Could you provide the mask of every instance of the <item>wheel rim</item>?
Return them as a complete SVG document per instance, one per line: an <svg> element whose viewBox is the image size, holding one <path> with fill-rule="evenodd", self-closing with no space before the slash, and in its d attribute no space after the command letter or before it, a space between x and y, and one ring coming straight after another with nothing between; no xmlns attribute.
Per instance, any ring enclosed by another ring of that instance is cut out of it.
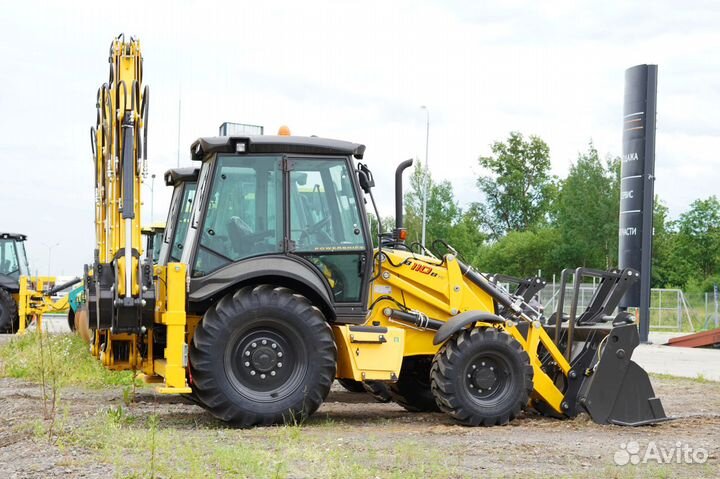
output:
<svg viewBox="0 0 720 479"><path fill-rule="evenodd" d="M261 402L275 402L289 396L302 382L308 368L307 352L303 341L297 333L283 324L266 318L235 333L229 340L224 360L226 373L231 384L238 393L251 400Z"/></svg>
<svg viewBox="0 0 720 479"><path fill-rule="evenodd" d="M464 369L463 380L464 388L473 402L482 407L491 407L503 402L510 392L513 379L509 362L502 355L492 352L484 352L474 356L467 364Z"/></svg>

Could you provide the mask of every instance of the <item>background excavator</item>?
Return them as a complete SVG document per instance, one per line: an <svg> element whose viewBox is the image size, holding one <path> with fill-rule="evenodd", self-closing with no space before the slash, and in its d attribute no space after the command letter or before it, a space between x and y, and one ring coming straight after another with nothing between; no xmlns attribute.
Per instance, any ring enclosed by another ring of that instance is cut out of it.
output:
<svg viewBox="0 0 720 479"><path fill-rule="evenodd" d="M81 279L77 278L59 285L55 277L43 276L31 276L25 245L27 238L25 234L7 233L0 233L0 333L23 333L34 319L37 323L38 330L42 328L42 316L47 313L64 313L69 308L67 295L55 299L56 294L78 283Z"/></svg>
<svg viewBox="0 0 720 479"><path fill-rule="evenodd" d="M91 351L107 368L140 370L147 381L159 383L159 393L188 395L218 418L243 427L278 423L311 415L326 398L333 380L382 383L394 401L411 411L443 411L465 426L506 424L525 409L565 419L586 411L599 424L644 425L666 419L660 400L655 397L646 372L630 360L639 336L630 314L614 312L620 297L637 276L635 270L566 270L561 291L588 276L599 278L599 286L588 308L578 311L578 295L560 299L558 311L544 322L528 302L544 282L532 278L511 292L459 259L460 254L441 241L419 254L404 243L407 233L403 226L402 173L412 162L402 162L396 171L396 227L392 233L380 233L379 247L374 248L365 207L366 194L374 207L372 173L364 163L365 145L325 138L290 136L233 136L201 138L191 145L191 157L199 166L188 175L175 169L165 179L175 187L157 264L141 259L140 184L146 147L148 89L142 87L142 61L137 40L119 37L112 43L110 81L99 89L97 125L92 134L96 174L96 252L85 278Z"/></svg>

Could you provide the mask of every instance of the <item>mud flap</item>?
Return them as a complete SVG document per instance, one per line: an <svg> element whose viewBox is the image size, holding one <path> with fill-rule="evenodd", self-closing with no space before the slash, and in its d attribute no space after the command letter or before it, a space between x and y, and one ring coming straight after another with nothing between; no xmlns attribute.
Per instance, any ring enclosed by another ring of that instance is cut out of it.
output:
<svg viewBox="0 0 720 479"><path fill-rule="evenodd" d="M599 360L586 373L586 377L578 392L578 402L581 408L588 412L594 422L601 424L612 424L628 426L636 426L656 423L670 419L665 414L660 399L655 397L647 372L631 360L632 353L640 342L636 324L621 324L613 328L598 349Z"/></svg>

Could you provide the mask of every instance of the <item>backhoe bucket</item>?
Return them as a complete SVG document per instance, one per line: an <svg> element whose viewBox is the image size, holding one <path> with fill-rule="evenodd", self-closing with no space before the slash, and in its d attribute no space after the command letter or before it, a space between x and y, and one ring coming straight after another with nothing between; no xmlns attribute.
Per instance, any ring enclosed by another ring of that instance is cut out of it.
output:
<svg viewBox="0 0 720 479"><path fill-rule="evenodd" d="M586 371L586 377L578 392L578 403L591 417L596 423L629 426L646 425L668 420L659 398L655 397L647 372L630 359L639 342L638 328L633 322L614 326L608 335L599 345L594 366Z"/></svg>

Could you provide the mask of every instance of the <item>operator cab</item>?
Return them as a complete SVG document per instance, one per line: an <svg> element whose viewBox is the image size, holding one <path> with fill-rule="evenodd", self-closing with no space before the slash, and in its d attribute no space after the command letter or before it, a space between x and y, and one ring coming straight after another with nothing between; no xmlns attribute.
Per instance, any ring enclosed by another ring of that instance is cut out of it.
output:
<svg viewBox="0 0 720 479"><path fill-rule="evenodd" d="M173 192L164 233L158 241L159 252L157 264L164 265L170 262L180 262L185 238L187 231L194 198L196 192L199 168L187 167L168 170L165 174L166 186L173 186Z"/></svg>
<svg viewBox="0 0 720 479"><path fill-rule="evenodd" d="M145 257L152 260L153 264L157 264L159 257L165 230L165 223L155 223L150 226L142 228L142 235L146 238Z"/></svg>
<svg viewBox="0 0 720 479"><path fill-rule="evenodd" d="M19 289L19 282L20 276L29 276L29 267L25 247L26 235L11 233L0 233L0 287L12 292L17 292Z"/></svg>
<svg viewBox="0 0 720 479"><path fill-rule="evenodd" d="M190 279L189 304L214 301L243 282L263 276L292 289L313 288L316 296L324 297L325 304L336 321L363 323L370 270L366 267L372 254L372 243L353 158L362 159L365 147L358 144L314 137L266 136L200 138L191 147L192 158L202 162L198 183L198 191L185 244L181 261L188 264Z"/></svg>

